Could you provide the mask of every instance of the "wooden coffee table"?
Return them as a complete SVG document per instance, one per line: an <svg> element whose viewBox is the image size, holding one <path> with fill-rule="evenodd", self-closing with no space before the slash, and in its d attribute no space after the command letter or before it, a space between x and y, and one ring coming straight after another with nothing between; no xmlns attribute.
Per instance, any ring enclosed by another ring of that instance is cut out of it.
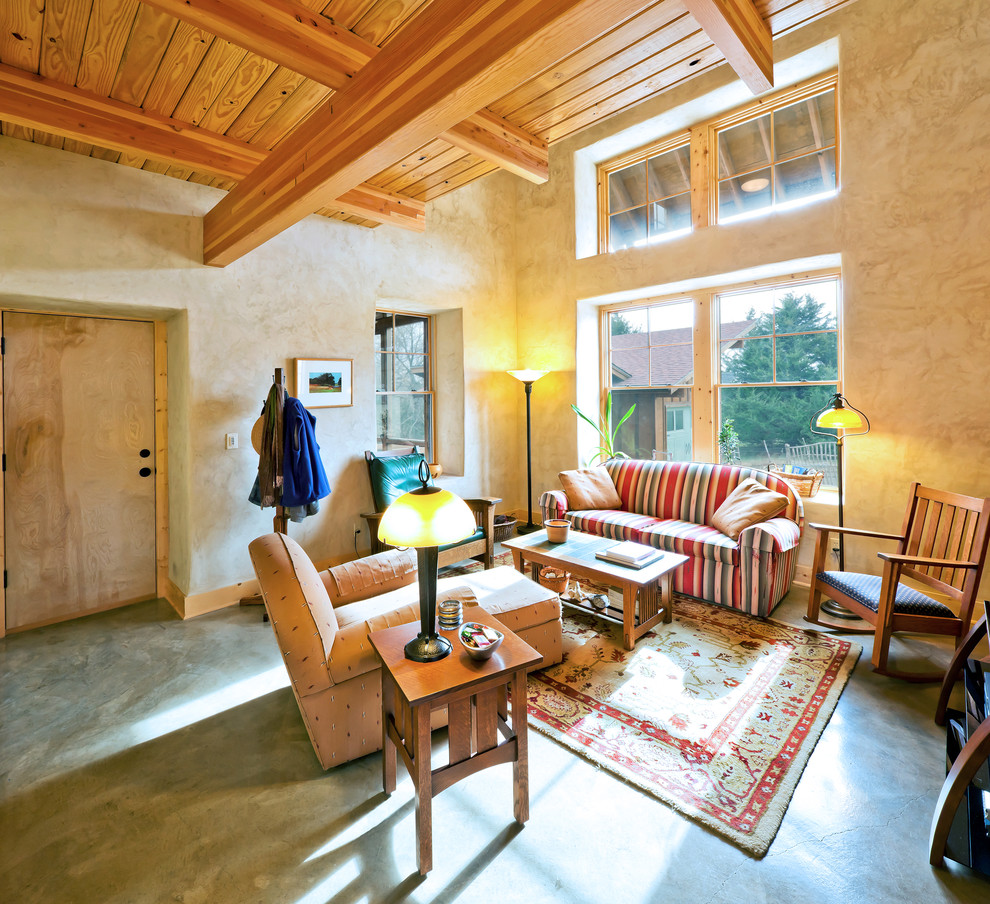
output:
<svg viewBox="0 0 990 904"><path fill-rule="evenodd" d="M532 580L538 580L540 566L553 566L578 577L614 586L623 591L623 606L621 612L613 606L600 611L584 603L561 597L563 603L621 623L623 627L623 642L627 650L633 649L637 639L659 622L670 623L672 616L671 573L688 560L688 556L667 552L657 561L639 569L609 563L596 558L596 553L620 542L615 540L570 530L566 542L556 544L548 542L545 530L504 541L502 545L512 551L515 568L525 573L525 565L530 564Z"/></svg>
<svg viewBox="0 0 990 904"><path fill-rule="evenodd" d="M453 632L440 632L452 641L453 651L447 658L429 663L414 662L404 657L404 645L418 633L419 621L374 632L368 635L382 663L383 786L387 795L396 789L396 753L400 753L415 787L419 871L425 875L432 867L432 798L464 777L499 763L513 762L514 817L523 824L529 817L526 671L542 662L543 656L480 607L470 607L470 620L490 625L504 634L503 641L490 660L471 660ZM444 706L448 709L448 765L431 768L431 711ZM510 689L513 703L509 725L506 691Z"/></svg>

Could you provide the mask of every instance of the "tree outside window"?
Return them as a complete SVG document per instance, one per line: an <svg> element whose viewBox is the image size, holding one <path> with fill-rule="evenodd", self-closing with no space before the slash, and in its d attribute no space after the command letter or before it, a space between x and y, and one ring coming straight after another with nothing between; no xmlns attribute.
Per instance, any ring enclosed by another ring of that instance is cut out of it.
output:
<svg viewBox="0 0 990 904"><path fill-rule="evenodd" d="M723 424L731 419L739 440L739 463L760 468L787 463L825 470L826 483L836 483L834 445L810 433L810 417L837 391L839 335L838 326L838 280L832 279L719 296L719 420Z"/></svg>

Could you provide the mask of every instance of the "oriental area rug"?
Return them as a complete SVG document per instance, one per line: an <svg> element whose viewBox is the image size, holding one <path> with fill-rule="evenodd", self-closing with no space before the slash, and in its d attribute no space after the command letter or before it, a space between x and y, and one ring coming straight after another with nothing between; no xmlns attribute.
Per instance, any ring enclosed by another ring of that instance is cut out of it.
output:
<svg viewBox="0 0 990 904"><path fill-rule="evenodd" d="M528 681L530 725L722 835L758 858L766 853L780 825L796 784L862 650L849 642L696 601L677 598L672 624L659 626L642 637L631 652L623 649L621 626L596 617L564 610L563 663L531 674Z"/></svg>
<svg viewBox="0 0 990 904"><path fill-rule="evenodd" d="M756 857L763 857L773 841L801 774L842 693L863 648L846 640L676 596L673 622L650 630L628 651L622 647L622 625L564 608L564 660L558 665L529 674L529 725L713 830ZM473 565L443 572L447 574L467 573L482 567ZM608 592L585 581L585 592ZM506 553L495 564L512 564Z"/></svg>
<svg viewBox="0 0 990 904"><path fill-rule="evenodd" d="M671 625L659 625L639 639L633 651L624 650L620 624L565 608L563 622L563 663L529 674L529 725L717 832L757 858L765 855L778 829L798 781L862 650L858 645L833 637L677 596Z"/></svg>

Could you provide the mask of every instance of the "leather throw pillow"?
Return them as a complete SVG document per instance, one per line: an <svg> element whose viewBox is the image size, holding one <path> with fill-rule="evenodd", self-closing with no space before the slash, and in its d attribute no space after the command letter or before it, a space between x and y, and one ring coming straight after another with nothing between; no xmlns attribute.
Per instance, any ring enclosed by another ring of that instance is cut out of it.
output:
<svg viewBox="0 0 990 904"><path fill-rule="evenodd" d="M772 517L784 509L788 503L787 497L769 489L752 478L746 478L727 497L712 517L712 526L733 540L737 540L741 532L749 527Z"/></svg>
<svg viewBox="0 0 990 904"><path fill-rule="evenodd" d="M560 482L567 497L569 509L575 510L621 509L622 501L608 472L603 466L594 468L563 471L559 473Z"/></svg>

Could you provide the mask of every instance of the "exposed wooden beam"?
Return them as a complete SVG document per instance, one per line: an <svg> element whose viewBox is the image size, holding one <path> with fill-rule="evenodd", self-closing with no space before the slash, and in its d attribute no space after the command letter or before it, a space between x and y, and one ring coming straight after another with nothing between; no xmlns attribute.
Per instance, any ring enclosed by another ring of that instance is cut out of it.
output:
<svg viewBox="0 0 990 904"><path fill-rule="evenodd" d="M380 52L378 47L347 30L335 26L330 19L293 0L146 0L147 3L326 86L336 89L345 88L359 70ZM536 183L545 183L549 177L547 143L486 110L481 109L439 137L462 149Z"/></svg>
<svg viewBox="0 0 990 904"><path fill-rule="evenodd" d="M647 2L638 0L434 0L402 28L394 39L356 75L348 89L337 93L278 146L268 159L204 217L204 262L223 267L402 157L418 148L524 81L638 12Z"/></svg>
<svg viewBox="0 0 990 904"><path fill-rule="evenodd" d="M443 133L442 138L452 144L521 177L538 184L547 182L549 177L548 143L517 127L487 109L477 113Z"/></svg>
<svg viewBox="0 0 990 904"><path fill-rule="evenodd" d="M378 48L346 29L336 26L332 20L293 0L144 0L148 4L176 17L329 87L340 89L377 53Z"/></svg>
<svg viewBox="0 0 990 904"><path fill-rule="evenodd" d="M41 129L75 140L130 154L138 154L164 163L241 181L265 160L269 152L238 140L149 112L135 106L85 92L0 63L0 119L29 128ZM326 204L372 220L422 232L425 228L425 206L422 202L368 185L359 185Z"/></svg>
<svg viewBox="0 0 990 904"><path fill-rule="evenodd" d="M721 52L736 73L755 95L773 88L773 69L772 38L768 24L762 18L752 0L681 0L689 13L694 17Z"/></svg>

